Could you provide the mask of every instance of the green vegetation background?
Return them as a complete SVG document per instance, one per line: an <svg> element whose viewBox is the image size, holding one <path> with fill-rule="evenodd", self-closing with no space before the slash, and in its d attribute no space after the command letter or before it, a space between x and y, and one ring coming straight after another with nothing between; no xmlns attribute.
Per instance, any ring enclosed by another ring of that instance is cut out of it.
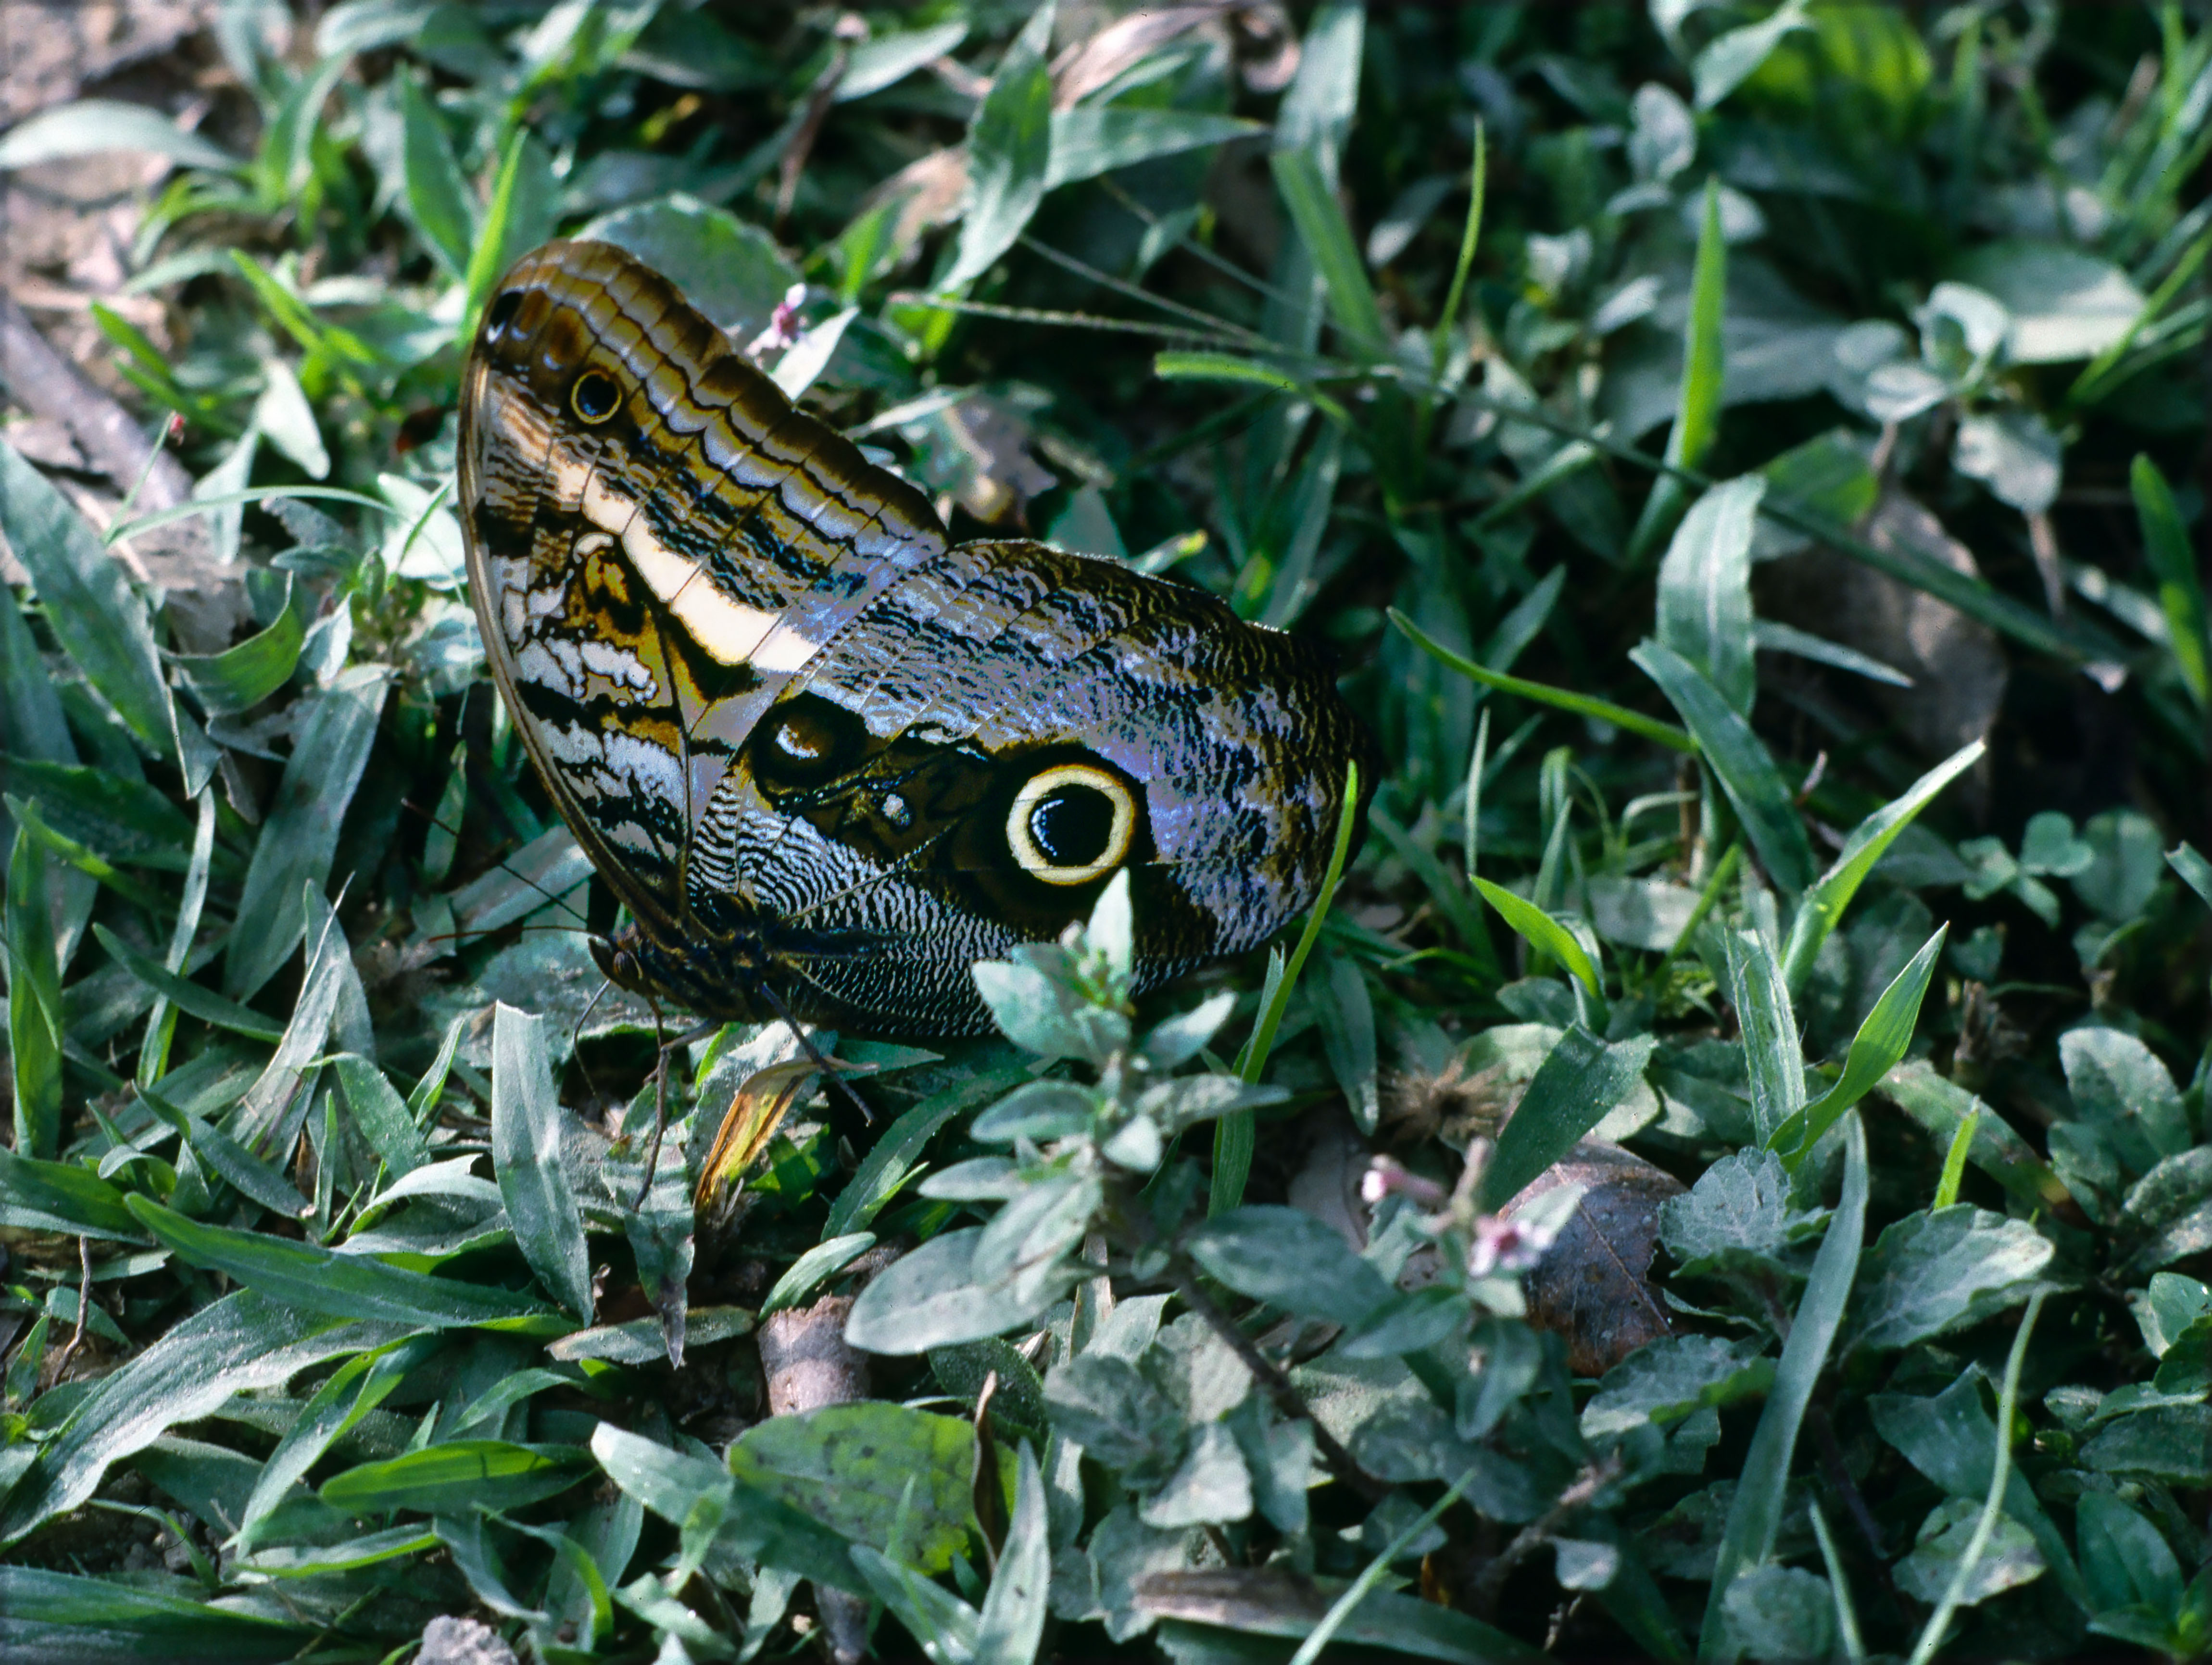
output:
<svg viewBox="0 0 2212 1665"><path fill-rule="evenodd" d="M1121 9L945 1L864 12L695 0L345 0L305 20L274 0L224 0L189 126L147 105L61 104L0 134L0 169L46 168L122 148L172 160L137 228L125 293L161 301L161 346L112 305L94 315L150 430L174 413L191 500L132 496L100 528L15 448L0 446L0 527L27 582L0 589L10 1146L0 1155L0 1653L10 1658L402 1659L434 1614L471 1613L540 1660L768 1658L821 1648L939 1660L1623 1657L1773 1658L2212 1652L2212 1151L2205 1120L2212 643L2202 586L2212 29L2202 6L1721 4ZM1112 891L1085 934L976 973L1006 1038L953 1047L823 1035L877 1110L848 1121L776 1028L727 1030L673 1059L667 1162L640 1206L655 1028L640 1002L598 992L583 933L616 921L486 680L450 500L460 343L514 255L579 231L645 253L812 408L935 495L957 536L1019 530L1219 591L1246 617L1329 641L1389 761L1358 853L1294 945L1130 1006L1126 900ZM769 1417L759 1325L848 1293L872 1397ZM139 585L116 551L183 541L204 589Z"/></svg>

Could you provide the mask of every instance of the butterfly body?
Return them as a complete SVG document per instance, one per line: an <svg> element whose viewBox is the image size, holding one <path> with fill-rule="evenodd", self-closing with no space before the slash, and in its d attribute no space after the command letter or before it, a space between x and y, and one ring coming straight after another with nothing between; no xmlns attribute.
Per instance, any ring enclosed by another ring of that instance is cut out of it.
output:
<svg viewBox="0 0 2212 1665"><path fill-rule="evenodd" d="M1267 940L1312 899L1328 854L1350 760L1371 781L1370 744L1311 647L1239 620L1213 597L1026 540L951 544L925 497L790 402L662 276L611 245L565 241L526 255L495 289L464 376L459 483L473 595L494 675L563 817L635 918L599 953L616 981L712 1018L760 1018L778 1001L799 1016L871 1033L956 1034L988 1027L967 968L1084 919L1115 871L1131 872L1141 986Z"/></svg>

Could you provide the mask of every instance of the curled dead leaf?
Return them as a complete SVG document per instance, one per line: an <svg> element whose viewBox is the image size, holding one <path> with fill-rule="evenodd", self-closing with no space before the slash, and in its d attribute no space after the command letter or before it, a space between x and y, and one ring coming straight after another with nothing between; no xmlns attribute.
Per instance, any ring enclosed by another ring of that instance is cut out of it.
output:
<svg viewBox="0 0 2212 1665"><path fill-rule="evenodd" d="M1615 1144L1586 1139L1568 1156L1519 1193L1500 1213L1506 1219L1563 1183L1585 1187L1578 1207L1524 1283L1530 1323L1562 1335L1568 1344L1570 1366L1577 1375L1598 1376L1644 1344L1671 1334L1660 1298L1648 1275L1657 1243L1659 1206L1686 1188L1674 1176Z"/></svg>

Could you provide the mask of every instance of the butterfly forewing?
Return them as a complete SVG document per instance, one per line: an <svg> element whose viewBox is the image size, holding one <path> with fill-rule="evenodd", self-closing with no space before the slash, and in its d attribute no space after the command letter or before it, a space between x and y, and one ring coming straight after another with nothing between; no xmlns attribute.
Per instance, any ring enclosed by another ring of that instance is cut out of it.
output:
<svg viewBox="0 0 2212 1665"><path fill-rule="evenodd" d="M647 991L717 1016L760 1016L764 987L801 1015L866 1030L945 1033L985 1024L967 967L1084 917L1115 871L1133 873L1143 980L1263 941L1311 900L1337 817L1347 761L1370 750L1316 654L1291 638L1242 623L1213 598L1031 543L948 544L921 495L791 404L661 276L610 245L569 241L528 255L496 289L464 380L460 480L473 592L495 675L560 809L639 923L625 976Z"/></svg>

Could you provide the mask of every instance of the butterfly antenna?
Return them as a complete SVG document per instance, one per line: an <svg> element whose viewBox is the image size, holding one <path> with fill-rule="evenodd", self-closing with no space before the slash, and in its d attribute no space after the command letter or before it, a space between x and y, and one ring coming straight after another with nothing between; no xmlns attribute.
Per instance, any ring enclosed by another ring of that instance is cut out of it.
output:
<svg viewBox="0 0 2212 1665"><path fill-rule="evenodd" d="M584 1078L586 1091L595 1100L598 1096L596 1083L579 1048L582 1027L612 984L611 979L604 978L572 1025L570 1042L570 1055L574 1058Z"/></svg>
<svg viewBox="0 0 2212 1665"><path fill-rule="evenodd" d="M570 913L577 911L564 896L552 892L538 881L513 866L503 856L495 865L523 884L536 891L550 903L560 906ZM420 817L429 824L459 840L459 829L446 823L433 812L424 810L410 799L402 799L403 807ZM589 935L589 929L586 924L580 927L561 927L583 930ZM455 936L467 933L455 933Z"/></svg>
<svg viewBox="0 0 2212 1665"><path fill-rule="evenodd" d="M875 1119L872 1110L845 1080L835 1062L822 1052L809 1032L803 1028L782 1000L764 981L755 987L779 1018L791 1030L806 1056L823 1073L830 1087L860 1113L865 1123L872 1126Z"/></svg>

